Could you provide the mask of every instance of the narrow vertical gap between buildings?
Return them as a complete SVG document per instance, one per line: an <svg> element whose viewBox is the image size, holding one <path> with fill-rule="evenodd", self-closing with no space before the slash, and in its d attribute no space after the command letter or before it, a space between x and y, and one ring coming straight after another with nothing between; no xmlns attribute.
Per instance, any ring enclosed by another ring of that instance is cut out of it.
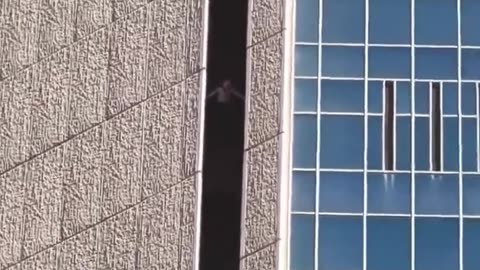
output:
<svg viewBox="0 0 480 270"><path fill-rule="evenodd" d="M441 121L441 112L440 87L440 83L434 82L432 85L431 94L432 92L432 113L431 117L432 125L432 171L440 171L441 169Z"/></svg>
<svg viewBox="0 0 480 270"><path fill-rule="evenodd" d="M385 164L385 170L393 170L394 154L394 110L394 83L391 81L385 81L385 110L384 114L385 122L384 142Z"/></svg>
<svg viewBox="0 0 480 270"><path fill-rule="evenodd" d="M248 0L210 0L209 9L207 80L207 97L205 103L205 136L203 174L203 186L201 220L202 220L200 242L200 270L220 269L225 270L239 270L241 217L242 185L244 138L245 102L247 23Z"/></svg>

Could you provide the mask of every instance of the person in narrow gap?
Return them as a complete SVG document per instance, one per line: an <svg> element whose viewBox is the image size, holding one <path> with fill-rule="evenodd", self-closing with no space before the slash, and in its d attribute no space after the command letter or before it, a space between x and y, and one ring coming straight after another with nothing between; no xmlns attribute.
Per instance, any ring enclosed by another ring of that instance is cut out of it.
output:
<svg viewBox="0 0 480 270"><path fill-rule="evenodd" d="M208 93L207 99L213 99L213 106L210 106L210 112L213 113L213 120L217 125L223 129L222 133L224 137L220 139L223 143L230 144L234 143L242 137L237 135L243 132L243 127L240 125L243 120L242 109L244 105L244 96L234 86L234 85L230 79L224 79L216 89L209 94Z"/></svg>
<svg viewBox="0 0 480 270"><path fill-rule="evenodd" d="M243 102L244 98L243 95L238 92L237 91L230 80L227 79L222 81L221 85L218 87L207 96L208 99L212 97L216 96L216 99L217 103L226 104L231 103L233 97L240 98Z"/></svg>

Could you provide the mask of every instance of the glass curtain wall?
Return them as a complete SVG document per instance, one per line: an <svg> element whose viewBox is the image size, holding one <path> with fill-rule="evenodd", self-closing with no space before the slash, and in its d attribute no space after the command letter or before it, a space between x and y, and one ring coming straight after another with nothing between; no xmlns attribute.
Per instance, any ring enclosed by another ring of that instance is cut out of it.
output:
<svg viewBox="0 0 480 270"><path fill-rule="evenodd" d="M480 0L296 0L294 113L291 215L290 270L480 270L480 111Z"/></svg>

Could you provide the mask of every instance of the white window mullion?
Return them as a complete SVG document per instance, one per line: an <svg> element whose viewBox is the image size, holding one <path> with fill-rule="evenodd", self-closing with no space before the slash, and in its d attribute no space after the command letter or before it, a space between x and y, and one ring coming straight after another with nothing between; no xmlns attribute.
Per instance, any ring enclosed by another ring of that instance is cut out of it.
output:
<svg viewBox="0 0 480 270"><path fill-rule="evenodd" d="M367 216L368 208L367 210L368 194L367 168L368 159L367 161L368 137L368 119L367 115L368 111L367 105L368 106L368 68L369 38L369 0L365 0L365 52L364 59L365 57L364 65L364 110L365 114L364 119L364 161L363 184L363 245L363 270L367 270Z"/></svg>
<svg viewBox="0 0 480 270"><path fill-rule="evenodd" d="M479 102L480 96L480 83L475 83L476 93L476 117L477 123L476 122L477 129L476 144L477 170L475 171L479 172L480 170L480 100Z"/></svg>
<svg viewBox="0 0 480 270"><path fill-rule="evenodd" d="M382 86L382 139L381 137L382 144L381 148L382 158L381 156L382 164L382 170L385 171L386 169L386 158L385 143L386 145L385 138L385 134L386 134L385 130L387 118L385 115L386 113L386 91L387 93L386 85L387 81L383 81Z"/></svg>
<svg viewBox="0 0 480 270"><path fill-rule="evenodd" d="M440 125L441 125L440 130L441 131L439 135L440 137L440 171L443 172L444 172L444 126L443 107L443 81L442 83L441 81L439 90L440 100Z"/></svg>
<svg viewBox="0 0 480 270"><path fill-rule="evenodd" d="M397 112L397 81L394 81L393 90L393 117L393 135L392 133L393 139L393 171L395 171L397 170L396 161L397 154L396 147L397 144L396 139L396 132Z"/></svg>
<svg viewBox="0 0 480 270"><path fill-rule="evenodd" d="M317 82L317 87L318 91L317 96L317 121L316 162L315 172L316 186L314 227L315 230L314 235L314 269L319 270L318 253L319 255L319 214L320 210L319 206L320 194L320 155L321 121L321 110L320 106L321 102L321 97L322 67L321 63L322 59L322 37L323 15L323 0L319 0L319 5L318 10L319 14L318 31L318 36L319 40L318 45L318 56L317 63L318 67Z"/></svg>
<svg viewBox="0 0 480 270"><path fill-rule="evenodd" d="M411 9L410 13L411 19L411 81L411 110L412 114L411 121L411 195L411 233L410 245L411 259L411 264L410 269L415 270L415 172L414 174L415 168L415 0L410 0Z"/></svg>
<svg viewBox="0 0 480 270"><path fill-rule="evenodd" d="M433 124L434 113L433 109L434 109L432 97L433 95L433 83L429 81L429 170L432 171L434 167L433 165L434 161L433 151L434 147L433 141L434 130L433 132L434 122Z"/></svg>
<svg viewBox="0 0 480 270"><path fill-rule="evenodd" d="M462 71L461 66L462 62L461 45L461 0L457 0L457 30L458 34L457 47L457 54L458 60L457 69L458 83L457 87L458 91L458 110L459 120L458 125L459 129L458 131L459 143L458 147L459 151L459 201L459 266L459 270L463 270L463 177L462 173L463 169L462 164L463 163L462 158L462 123L461 96L461 87Z"/></svg>

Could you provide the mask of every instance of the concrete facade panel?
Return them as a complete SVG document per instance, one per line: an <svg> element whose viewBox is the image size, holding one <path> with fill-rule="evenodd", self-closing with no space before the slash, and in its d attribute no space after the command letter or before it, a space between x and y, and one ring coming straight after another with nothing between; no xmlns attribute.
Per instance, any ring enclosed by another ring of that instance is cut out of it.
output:
<svg viewBox="0 0 480 270"><path fill-rule="evenodd" d="M108 59L109 55L108 36L108 32L105 28L99 30L91 35L73 45L70 62L69 106L68 110L69 114L67 135L71 137L105 120L106 116L106 104L108 84Z"/></svg>
<svg viewBox="0 0 480 270"><path fill-rule="evenodd" d="M33 66L33 88L29 92L29 96L24 101L29 108L30 114L28 136L29 147L27 157L31 157L42 153L51 147L64 141L67 136L68 107L68 93L70 81L69 68L71 50L65 49L53 54L38 64Z"/></svg>
<svg viewBox="0 0 480 270"><path fill-rule="evenodd" d="M143 162L143 168L144 172L142 189L144 198L177 184L182 178L182 165L180 161L182 157L182 139L183 111L184 105L182 101L182 96L184 88L184 83L180 83L168 90L162 92L145 103L144 145Z"/></svg>
<svg viewBox="0 0 480 270"><path fill-rule="evenodd" d="M247 69L246 122L244 170L243 218L242 222L241 257L241 269L289 269L286 263L286 237L285 228L287 222L283 217L288 209L288 199L285 181L286 152L285 148L289 130L285 128L284 112L287 108L286 91L290 91L285 81L287 75L285 66L288 50L285 46L288 37L286 29L286 8L291 1L263 0L250 0L249 4L247 45L248 49Z"/></svg>
<svg viewBox="0 0 480 270"><path fill-rule="evenodd" d="M257 269L268 270L274 270L278 269L277 261L276 256L276 247L275 243L274 243L260 250L243 258L241 262L241 270Z"/></svg>
<svg viewBox="0 0 480 270"><path fill-rule="evenodd" d="M112 21L114 21L120 19L133 13L137 9L144 6L147 2L147 0L116 0L114 1L110 1L112 10Z"/></svg>
<svg viewBox="0 0 480 270"><path fill-rule="evenodd" d="M141 238L139 246L139 269L181 269L180 265L186 264L193 265L193 253L191 249L194 245L194 239L190 228L194 223L184 224L181 223L193 218L194 213L187 210L192 207L183 208L191 195L188 191L194 184L193 177L189 178L159 194L149 198L142 204L141 211L142 215L141 232Z"/></svg>
<svg viewBox="0 0 480 270"><path fill-rule="evenodd" d="M14 165L25 160L29 143L28 139L29 119L29 107L26 102L25 102L29 94L26 88L19 84L19 82L13 78L10 78L0 83L0 95L1 99L0 106L0 112L1 116L0 121L0 171L3 172L10 168ZM28 84L32 72L23 72L18 76L25 79L26 84Z"/></svg>
<svg viewBox="0 0 480 270"><path fill-rule="evenodd" d="M248 37L247 44L252 45L261 42L274 35L280 32L284 29L284 0L281 1L277 0L250 0L250 4L249 25L250 36Z"/></svg>
<svg viewBox="0 0 480 270"><path fill-rule="evenodd" d="M19 167L1 176L0 177L0 213L2 218L0 220L0 269L10 264L20 260L22 246L23 232L23 212L24 206L23 208L25 193L25 167Z"/></svg>
<svg viewBox="0 0 480 270"><path fill-rule="evenodd" d="M141 106L137 106L103 124L102 139L102 164L97 164L102 167L102 204L101 208L102 214L102 218L107 218L122 210L139 202L141 198L141 167L142 139L142 110Z"/></svg>
<svg viewBox="0 0 480 270"><path fill-rule="evenodd" d="M202 48L202 44L204 39L202 38L203 32L203 28L202 23L204 19L204 12L207 7L197 0L186 0L187 7L186 22L186 66L186 73L189 74L195 73L201 68Z"/></svg>
<svg viewBox="0 0 480 270"><path fill-rule="evenodd" d="M27 258L18 265L13 266L12 269L24 270L31 269L46 270L57 269L57 248L51 248Z"/></svg>
<svg viewBox="0 0 480 270"><path fill-rule="evenodd" d="M102 148L102 128L99 126L79 135L78 139L72 140L66 143L65 168L65 175L63 181L63 208L62 233L62 239L70 237L99 222L102 218L102 172L103 155Z"/></svg>
<svg viewBox="0 0 480 270"><path fill-rule="evenodd" d="M38 0L38 18L36 23L38 26L38 40L36 46L37 46L38 54L36 61L49 57L56 52L72 43L74 39L74 19L76 16L75 1L54 0Z"/></svg>
<svg viewBox="0 0 480 270"><path fill-rule="evenodd" d="M147 7L142 7L112 24L108 29L109 47L108 78L107 107L107 116L109 117L116 114L145 99L145 76L147 45Z"/></svg>
<svg viewBox="0 0 480 270"><path fill-rule="evenodd" d="M63 214L62 196L63 182L65 173L64 168L63 159L65 152L64 146L61 146L46 152L30 162L26 163L26 172L23 214L24 214L23 221L24 230L21 256L24 258L31 256L59 242L61 237L61 222Z"/></svg>
<svg viewBox="0 0 480 270"><path fill-rule="evenodd" d="M0 80L13 76L23 69L33 64L37 60L38 52L38 48L37 44L40 28L38 21L39 8L40 4L39 0L4 0L0 9L0 23L3 29L0 33Z"/></svg>
<svg viewBox="0 0 480 270"><path fill-rule="evenodd" d="M60 245L55 248L57 251L56 261L56 265L57 269L79 270L86 269L96 269L97 261L97 230L93 229L84 231L65 241Z"/></svg>
<svg viewBox="0 0 480 270"><path fill-rule="evenodd" d="M180 17L185 7L181 5L182 1L155 1L149 7L150 16L148 30L148 75L147 96L150 97L183 80L186 76L186 32L185 17Z"/></svg>
<svg viewBox="0 0 480 270"><path fill-rule="evenodd" d="M246 184L245 202L246 206L244 216L245 216L243 237L244 245L244 250L242 250L241 256L253 253L273 242L278 238L278 218L276 213L279 211L278 207L279 151L279 143L278 136L258 146L248 150L246 153L246 164L247 168L245 177L249 180Z"/></svg>
<svg viewBox="0 0 480 270"><path fill-rule="evenodd" d="M113 18L112 11L112 1L108 0L92 0L88 1L76 1L74 17L75 26L74 33L74 41L82 39L86 37L97 30L109 24Z"/></svg>
<svg viewBox="0 0 480 270"><path fill-rule="evenodd" d="M96 269L99 270L115 269L136 270L136 253L138 230L140 229L138 225L139 213L139 207L132 207L97 226L97 239L98 243L97 264Z"/></svg>
<svg viewBox="0 0 480 270"><path fill-rule="evenodd" d="M0 46L0 270L47 269L195 269L198 252L198 194L201 184L200 150L203 103L200 98L204 85L203 24L204 0L179 1L139 0L106 1L5 0L0 8Z"/></svg>
<svg viewBox="0 0 480 270"><path fill-rule="evenodd" d="M248 107L249 111L247 112L248 122L248 127L247 131L248 139L247 147L251 147L263 142L270 138L279 134L280 130L281 101L280 96L282 88L282 81L283 35L280 33L250 48L249 49L249 56L251 60L250 79Z"/></svg>

